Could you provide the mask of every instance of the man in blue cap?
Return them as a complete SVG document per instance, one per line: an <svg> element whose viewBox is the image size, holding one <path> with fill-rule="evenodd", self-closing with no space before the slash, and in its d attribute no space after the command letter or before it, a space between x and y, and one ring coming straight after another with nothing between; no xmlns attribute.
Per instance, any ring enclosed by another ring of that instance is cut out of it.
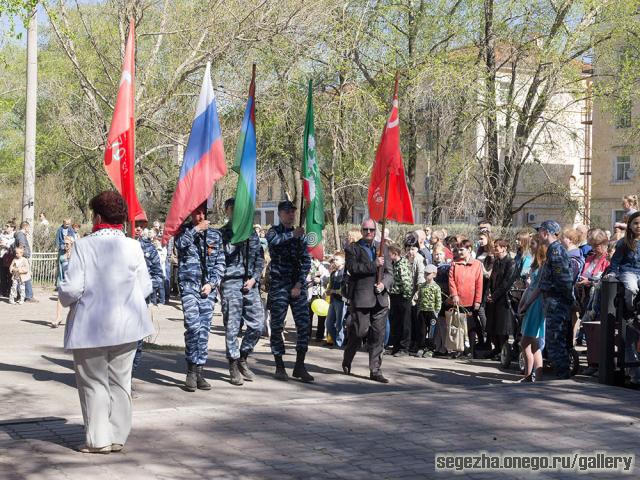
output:
<svg viewBox="0 0 640 480"><path fill-rule="evenodd" d="M231 197L224 202L225 212L228 221L220 230L222 237L225 256L226 268L220 290L222 303L223 321L225 329L226 354L229 361L230 383L234 385L243 385L244 379L252 382L255 376L248 366L247 358L253 350L261 335L264 324L264 317L263 308L259 293L259 283L264 264L264 256L258 235L254 230L246 241L235 245L231 243L233 235L232 222L235 199ZM238 337L242 323L247 327L239 347L238 343Z"/></svg>
<svg viewBox="0 0 640 480"><path fill-rule="evenodd" d="M289 200L278 203L279 225L273 226L266 235L271 260L268 302L271 315L270 321L271 331L270 343L276 366L275 378L279 380L287 380L288 376L285 369L282 356L285 352L283 334L285 318L290 305L297 331L297 342L296 346L297 356L292 376L306 382L311 382L315 379L307 371L304 363L309 341L309 315L306 278L311 268L311 257L308 251L306 238L303 227L294 228L296 208Z"/></svg>
<svg viewBox="0 0 640 480"><path fill-rule="evenodd" d="M204 369L208 356L208 345L209 333L217 291L225 272L225 256L222 239L220 232L210 227L210 223L206 218L206 201L192 212L190 222L184 223L175 239L175 246L178 253L178 277L184 317L185 337L185 355L187 363L187 373L184 390L193 392L197 389L210 390L211 386L204 378Z"/></svg>
<svg viewBox="0 0 640 480"><path fill-rule="evenodd" d="M554 367L558 378L565 379L570 378L568 336L570 327L570 311L574 301L573 290L573 277L569 257L566 250L558 239L561 229L560 225L554 221L548 220L536 227L542 244L547 246L547 254L545 263L542 267L539 288L542 294L546 328L545 342L549 357Z"/></svg>

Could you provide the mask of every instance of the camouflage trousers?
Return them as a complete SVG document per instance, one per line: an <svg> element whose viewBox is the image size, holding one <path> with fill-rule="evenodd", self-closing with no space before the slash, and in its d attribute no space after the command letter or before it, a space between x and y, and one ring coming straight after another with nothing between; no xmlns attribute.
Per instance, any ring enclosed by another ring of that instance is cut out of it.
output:
<svg viewBox="0 0 640 480"><path fill-rule="evenodd" d="M208 355L208 348L209 330L211 325L213 313L213 309L216 297L214 291L207 298L202 298L199 293L183 292L181 297L183 309L185 334L185 357L187 362L199 365L205 365Z"/></svg>
<svg viewBox="0 0 640 480"><path fill-rule="evenodd" d="M555 369L556 375L560 376L569 374L570 359L568 338L570 327L570 312L573 302L569 300L552 296L546 295L543 298L543 304L546 334L545 335L545 345L548 353L548 357Z"/></svg>
<svg viewBox="0 0 640 480"><path fill-rule="evenodd" d="M268 302L270 310L270 322L271 332L270 341L272 353L277 356L285 355L285 348L283 334L285 319L289 305L291 307L297 333L296 351L305 352L308 350L309 338L309 327L310 323L308 302L306 289L301 289L300 297L292 298L290 294L292 287L291 285L272 285L269 291L269 295Z"/></svg>
<svg viewBox="0 0 640 480"><path fill-rule="evenodd" d="M242 293L243 280L224 280L221 288L223 321L225 329L226 354L228 359L238 359L242 353L247 354L252 352L260 337L264 326L264 313L262 303L257 284L247 293ZM238 349L238 335L243 322L246 328L240 347Z"/></svg>

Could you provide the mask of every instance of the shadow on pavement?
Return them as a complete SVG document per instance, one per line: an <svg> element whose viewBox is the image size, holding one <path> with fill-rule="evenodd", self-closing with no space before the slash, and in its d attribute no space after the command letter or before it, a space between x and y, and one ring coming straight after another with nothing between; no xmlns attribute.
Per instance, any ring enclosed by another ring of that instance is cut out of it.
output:
<svg viewBox="0 0 640 480"><path fill-rule="evenodd" d="M30 320L24 319L19 321L23 322L28 323L36 325L47 326L45 327L51 328L51 322L47 321L37 320Z"/></svg>
<svg viewBox="0 0 640 480"><path fill-rule="evenodd" d="M15 372L24 373L32 376L36 381L52 381L61 383L75 388L76 385L75 380L75 373L64 373L54 372L47 370L4 363L0 363L0 371ZM54 360L43 356L42 357L52 361ZM60 362L65 362L67 361L60 360Z"/></svg>

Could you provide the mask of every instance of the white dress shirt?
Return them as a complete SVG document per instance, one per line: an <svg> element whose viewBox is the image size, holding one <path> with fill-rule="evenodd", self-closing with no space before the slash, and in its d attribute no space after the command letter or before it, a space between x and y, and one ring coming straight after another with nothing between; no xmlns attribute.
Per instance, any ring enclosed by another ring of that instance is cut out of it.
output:
<svg viewBox="0 0 640 480"><path fill-rule="evenodd" d="M137 241L126 237L122 231L113 229L102 229L75 242L66 274L58 289L59 299L63 306L71 306L65 329L64 348L68 350L119 345L139 340L153 333L154 329L145 300L152 293L152 286L142 249Z"/></svg>

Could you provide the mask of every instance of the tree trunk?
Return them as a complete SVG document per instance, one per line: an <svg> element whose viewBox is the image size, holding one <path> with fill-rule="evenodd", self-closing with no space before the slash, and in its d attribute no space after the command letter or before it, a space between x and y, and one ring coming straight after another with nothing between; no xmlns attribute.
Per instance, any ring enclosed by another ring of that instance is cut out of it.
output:
<svg viewBox="0 0 640 480"><path fill-rule="evenodd" d="M494 0L484 0L484 32L482 36L484 61L485 65L485 110L484 119L486 139L485 164L483 183L483 193L486 201L485 212L485 219L495 224L502 224L502 214L500 206L502 196L499 191L500 181L500 162L499 158L496 97L496 62L495 41L493 28Z"/></svg>

